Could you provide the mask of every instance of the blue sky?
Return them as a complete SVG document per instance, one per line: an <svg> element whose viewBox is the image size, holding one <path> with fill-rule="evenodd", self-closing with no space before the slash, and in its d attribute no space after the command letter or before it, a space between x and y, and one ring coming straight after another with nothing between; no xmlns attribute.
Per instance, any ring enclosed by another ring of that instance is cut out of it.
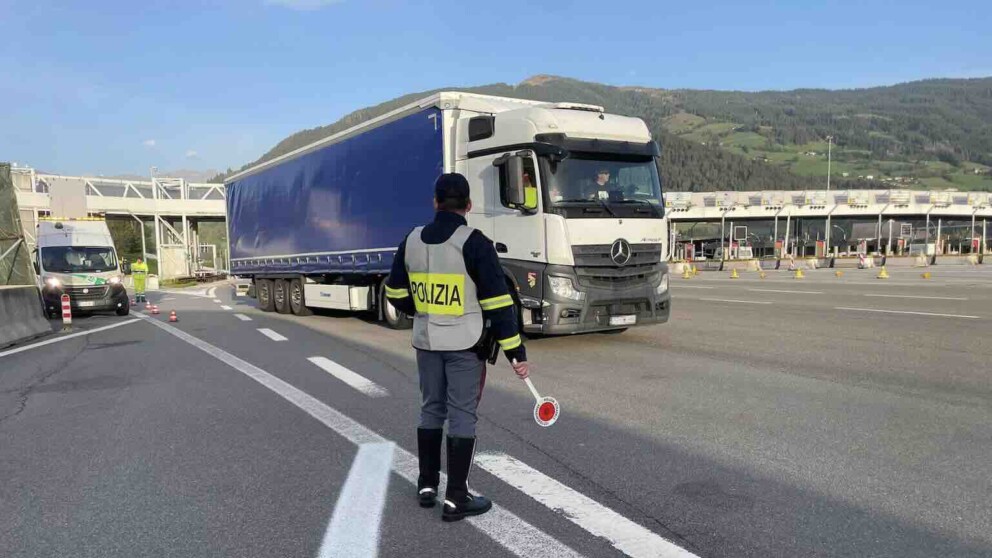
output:
<svg viewBox="0 0 992 558"><path fill-rule="evenodd" d="M0 158L63 174L146 174L153 164L161 169L222 169L250 162L294 130L330 123L350 111L404 94L443 86L522 81L533 74L547 73L619 85L752 90L809 87L846 88L888 84L924 78L992 76L992 11L981 1L919 2L825 1L821 2L645 1L582 2L338 0L218 0L209 2L0 0Z"/></svg>

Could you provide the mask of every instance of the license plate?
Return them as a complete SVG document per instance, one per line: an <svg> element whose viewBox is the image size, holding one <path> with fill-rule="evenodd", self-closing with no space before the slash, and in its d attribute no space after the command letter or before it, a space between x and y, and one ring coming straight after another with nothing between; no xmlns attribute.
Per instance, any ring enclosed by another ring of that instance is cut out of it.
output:
<svg viewBox="0 0 992 558"><path fill-rule="evenodd" d="M81 301L77 303L77 306L81 308L86 307L91 307L95 306L96 303L93 301Z"/></svg>
<svg viewBox="0 0 992 558"><path fill-rule="evenodd" d="M609 321L611 326L632 325L636 324L636 315L623 315L621 316L611 316Z"/></svg>

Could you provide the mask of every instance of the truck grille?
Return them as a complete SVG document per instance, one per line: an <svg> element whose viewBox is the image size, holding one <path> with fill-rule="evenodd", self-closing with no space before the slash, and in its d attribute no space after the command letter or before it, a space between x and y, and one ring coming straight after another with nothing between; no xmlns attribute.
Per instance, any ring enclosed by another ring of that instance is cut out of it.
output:
<svg viewBox="0 0 992 558"><path fill-rule="evenodd" d="M634 284L644 282L651 284L657 281L661 270L662 244L631 244L631 257L627 264L618 267L610 257L611 245L599 245L573 246L573 254L579 286L598 288L616 289L625 288Z"/></svg>
<svg viewBox="0 0 992 558"><path fill-rule="evenodd" d="M109 290L109 286L104 285L100 286L68 286L63 288L63 292L69 295L72 302L101 300L105 298ZM89 291L84 294L84 290Z"/></svg>

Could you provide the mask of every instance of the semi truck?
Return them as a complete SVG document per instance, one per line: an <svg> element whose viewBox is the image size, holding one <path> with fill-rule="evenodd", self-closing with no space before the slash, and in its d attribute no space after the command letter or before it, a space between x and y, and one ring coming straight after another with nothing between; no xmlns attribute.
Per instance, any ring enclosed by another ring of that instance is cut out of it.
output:
<svg viewBox="0 0 992 558"><path fill-rule="evenodd" d="M261 310L307 315L314 307L372 313L394 329L410 327L411 319L390 306L383 289L398 245L413 228L433 220L433 184L441 173L458 172L468 177L473 205L466 220L494 243L524 332L549 335L609 330L666 322L671 314L667 260L668 229L656 160L660 150L641 119L606 113L603 107L569 102L550 103L457 92L440 92L238 173L225 180L232 275L251 280Z"/></svg>
<svg viewBox="0 0 992 558"><path fill-rule="evenodd" d="M68 294L72 311L94 312L101 311L112 311L121 316L128 315L130 307L118 257L110 231L103 218L87 218L69 219L42 217L38 224L36 249L34 255L34 264L42 295L45 312L50 319L61 315L61 295Z"/></svg>

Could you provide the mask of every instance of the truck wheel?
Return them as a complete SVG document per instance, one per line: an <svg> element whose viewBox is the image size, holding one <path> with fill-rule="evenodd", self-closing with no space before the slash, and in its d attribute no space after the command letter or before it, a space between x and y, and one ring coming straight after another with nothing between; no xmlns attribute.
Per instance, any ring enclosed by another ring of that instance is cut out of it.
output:
<svg viewBox="0 0 992 558"><path fill-rule="evenodd" d="M385 293L385 280L380 287L380 304L382 319L389 328L396 330L404 330L412 328L412 319L404 313L395 308L389 301Z"/></svg>
<svg viewBox="0 0 992 558"><path fill-rule="evenodd" d="M292 279L289 284L289 301L292 313L298 316L307 316L313 313L305 304L305 295L302 279Z"/></svg>
<svg viewBox="0 0 992 558"><path fill-rule="evenodd" d="M273 281L269 279L256 279L256 291L259 309L265 312L270 312L274 310L273 299Z"/></svg>
<svg viewBox="0 0 992 558"><path fill-rule="evenodd" d="M273 281L272 297L275 311L281 314L290 314L292 311L289 299L289 282L284 279L277 279Z"/></svg>

